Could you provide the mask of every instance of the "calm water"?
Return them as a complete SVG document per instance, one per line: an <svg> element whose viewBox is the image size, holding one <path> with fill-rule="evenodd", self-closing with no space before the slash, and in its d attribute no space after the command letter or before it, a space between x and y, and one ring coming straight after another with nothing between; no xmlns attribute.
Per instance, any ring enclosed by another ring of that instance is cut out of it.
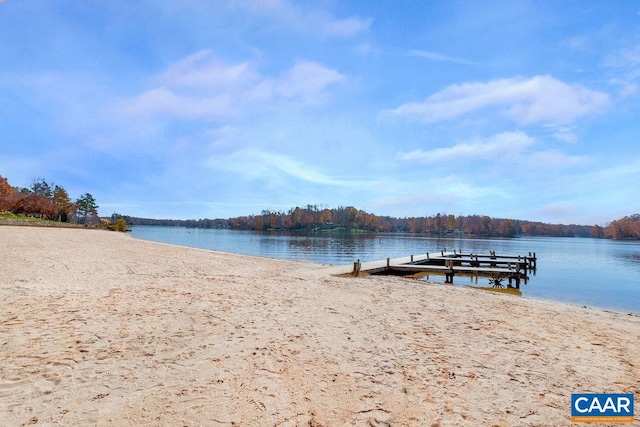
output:
<svg viewBox="0 0 640 427"><path fill-rule="evenodd" d="M226 230L192 229L172 227L135 226L131 232L132 236L142 239L212 250L333 265L351 265L357 258L363 262L439 251L443 249L477 253L487 253L492 250L500 254L525 255L534 251L539 259L536 273L531 275L528 284L520 286L524 296L565 302L626 312L640 313L640 242L618 242L596 239L568 238L473 239L456 237L442 238L396 234L360 235L336 233L296 233L282 232L264 233ZM488 286L487 278L455 277L454 282L458 285ZM444 283L444 276L431 275L428 280Z"/></svg>

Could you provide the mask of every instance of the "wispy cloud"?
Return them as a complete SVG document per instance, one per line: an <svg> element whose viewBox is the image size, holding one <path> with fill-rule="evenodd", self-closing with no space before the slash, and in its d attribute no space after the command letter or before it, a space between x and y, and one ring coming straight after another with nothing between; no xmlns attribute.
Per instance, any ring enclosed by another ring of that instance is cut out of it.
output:
<svg viewBox="0 0 640 427"><path fill-rule="evenodd" d="M213 89L225 89L243 87L258 79L260 77L251 69L251 65L247 62L243 62L232 64L227 64L212 57L211 50L202 50L191 55L169 66L167 70L156 79L161 84L170 87L191 87Z"/></svg>
<svg viewBox="0 0 640 427"><path fill-rule="evenodd" d="M533 217L552 218L561 219L561 222L568 219L569 221L577 216L581 214L579 206L569 202L554 202L542 206L532 211Z"/></svg>
<svg viewBox="0 0 640 427"><path fill-rule="evenodd" d="M628 48L623 48L616 51L608 55L605 59L603 63L604 66L613 67L620 67L635 66L640 65L640 45L634 47Z"/></svg>
<svg viewBox="0 0 640 427"><path fill-rule="evenodd" d="M245 179L266 181L273 183L281 183L293 178L299 181L326 186L343 187L361 187L368 184L364 181L336 178L322 172L316 167L289 156L253 149L248 149L235 152L222 161L216 158L210 162L210 167L221 168L241 174Z"/></svg>
<svg viewBox="0 0 640 427"><path fill-rule="evenodd" d="M452 174L440 177L432 177L423 181L419 187L396 183L390 183L394 193L386 192L386 195L373 198L371 202L372 206L378 209L393 210L396 206L400 216L400 212L407 212L407 206L411 207L410 211L415 211L414 207L438 206L441 212L445 211L454 212L463 206L478 200L489 198L493 200L497 198L504 200L510 197L510 189L502 185L491 185L490 181L475 182L464 175ZM421 215L434 213L434 211L423 212Z"/></svg>
<svg viewBox="0 0 640 427"><path fill-rule="evenodd" d="M522 158L522 161L526 161L531 167L535 167L541 170L558 169L566 169L571 167L588 165L593 161L589 156L579 155L575 156L568 155L556 149L551 149L530 153L526 160Z"/></svg>
<svg viewBox="0 0 640 427"><path fill-rule="evenodd" d="M194 118L207 117L212 119L221 118L228 118L238 114L238 109L234 98L225 94L205 96L193 96L181 94L177 94L170 90L165 88L158 88L147 91L132 99L124 102L120 107L122 112L128 114L153 116L157 115L164 116L169 116L175 118Z"/></svg>
<svg viewBox="0 0 640 427"><path fill-rule="evenodd" d="M432 95L423 102L412 102L404 104L382 114L394 116L403 116L427 122L435 122L452 119L481 110L492 108L498 108L500 112L515 122L522 124L545 123L564 124L571 123L582 117L598 113L605 109L610 103L609 95L603 92L595 91L576 84L568 84L547 75L525 79L521 78L500 79L487 82L467 83L452 85Z"/></svg>
<svg viewBox="0 0 640 427"><path fill-rule="evenodd" d="M237 4L255 14L269 17L271 23L277 22L301 33L313 33L336 37L351 37L369 30L373 22L373 18L364 18L357 16L349 16L345 18L337 18L332 14L325 11L319 11L307 6L313 5L313 2L303 6L286 0L269 0L265 1L243 0Z"/></svg>
<svg viewBox="0 0 640 427"><path fill-rule="evenodd" d="M330 35L343 36L352 36L361 32L367 31L373 22L373 18L367 18L365 19L357 17L351 17L341 20L328 20L324 26L326 33Z"/></svg>
<svg viewBox="0 0 640 427"><path fill-rule="evenodd" d="M624 99L637 95L639 91L640 71L640 45L619 49L607 55L602 64L603 66L614 70L616 76L609 80L611 84L620 88L619 93L620 97Z"/></svg>
<svg viewBox="0 0 640 427"><path fill-rule="evenodd" d="M566 143L572 144L577 142L577 137L574 131L574 129L570 126L551 125L553 124L545 126L550 132L553 137L557 140Z"/></svg>
<svg viewBox="0 0 640 427"><path fill-rule="evenodd" d="M581 36L573 36L561 41L563 45L573 50L582 51L588 48L589 40L587 37Z"/></svg>
<svg viewBox="0 0 640 427"><path fill-rule="evenodd" d="M418 57L427 59L434 62L442 62L455 63L465 65L483 65L480 63L462 58L453 57L445 55L438 53L415 49L413 49L406 52L407 56Z"/></svg>

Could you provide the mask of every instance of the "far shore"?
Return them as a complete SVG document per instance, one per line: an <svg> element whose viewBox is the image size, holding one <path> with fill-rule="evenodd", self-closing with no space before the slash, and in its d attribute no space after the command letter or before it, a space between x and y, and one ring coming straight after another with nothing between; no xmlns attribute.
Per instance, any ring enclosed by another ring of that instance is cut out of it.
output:
<svg viewBox="0 0 640 427"><path fill-rule="evenodd" d="M75 425L368 426L513 426L570 425L570 393L640 393L640 316L386 276L349 277L335 276L330 267L168 245L135 239L123 233L52 227L0 226L0 425Z"/></svg>

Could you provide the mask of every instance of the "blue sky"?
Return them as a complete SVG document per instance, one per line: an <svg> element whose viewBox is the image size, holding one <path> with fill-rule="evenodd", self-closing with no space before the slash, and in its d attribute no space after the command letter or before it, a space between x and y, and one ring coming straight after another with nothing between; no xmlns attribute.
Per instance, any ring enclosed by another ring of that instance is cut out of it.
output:
<svg viewBox="0 0 640 427"><path fill-rule="evenodd" d="M240 0L236 1L7 0L0 3L0 174L16 186L28 186L39 176L64 187L74 198L87 191L96 198L102 215L117 213L154 218L225 218L313 204L331 208L350 205L375 214L402 217L433 215L437 212L458 215L476 214L559 223L600 224L640 211L640 3L634 1L335 1Z"/></svg>

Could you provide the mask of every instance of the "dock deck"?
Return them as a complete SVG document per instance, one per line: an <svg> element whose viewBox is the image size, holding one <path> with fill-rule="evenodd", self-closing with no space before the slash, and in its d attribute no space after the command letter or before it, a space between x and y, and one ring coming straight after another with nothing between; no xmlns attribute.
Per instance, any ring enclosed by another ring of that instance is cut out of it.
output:
<svg viewBox="0 0 640 427"><path fill-rule="evenodd" d="M457 252L448 252L442 251L438 253L430 253L419 255L413 255L405 257L362 263L358 260L354 264L351 273L356 276L362 273L375 274L387 274L410 275L434 273L444 275L446 283L453 283L453 279L456 274L484 276L496 279L508 279L510 287L515 281L515 287L519 289L521 280L527 280L529 271L535 271L537 258L534 252L525 256L519 255L497 255L494 251L487 254L477 254Z"/></svg>

